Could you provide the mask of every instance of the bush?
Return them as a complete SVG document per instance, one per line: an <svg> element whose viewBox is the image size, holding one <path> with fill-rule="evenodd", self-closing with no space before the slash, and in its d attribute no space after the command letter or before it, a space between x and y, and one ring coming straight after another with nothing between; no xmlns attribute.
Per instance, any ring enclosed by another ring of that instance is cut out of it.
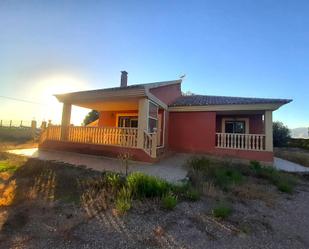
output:
<svg viewBox="0 0 309 249"><path fill-rule="evenodd" d="M286 126L281 122L274 122L273 125L273 143L275 147L282 147L287 146L288 143L290 138L290 131L287 126Z"/></svg>
<svg viewBox="0 0 309 249"><path fill-rule="evenodd" d="M139 199L151 197L161 197L168 193L171 187L167 182L161 179L155 177L142 174L142 173L137 172L130 174L127 178L127 182L128 186L132 192L133 196L134 197Z"/></svg>
<svg viewBox="0 0 309 249"><path fill-rule="evenodd" d="M127 212L131 207L132 199L132 194L129 188L123 187L118 193L115 202L115 207L117 211L121 214L123 214Z"/></svg>
<svg viewBox="0 0 309 249"><path fill-rule="evenodd" d="M176 196L170 193L162 197L162 203L164 208L170 210L174 209L176 206L178 201Z"/></svg>
<svg viewBox="0 0 309 249"><path fill-rule="evenodd" d="M225 202L221 201L215 206L215 207L212 211L212 212L214 216L214 217L218 218L225 219L232 213L232 209L230 205Z"/></svg>

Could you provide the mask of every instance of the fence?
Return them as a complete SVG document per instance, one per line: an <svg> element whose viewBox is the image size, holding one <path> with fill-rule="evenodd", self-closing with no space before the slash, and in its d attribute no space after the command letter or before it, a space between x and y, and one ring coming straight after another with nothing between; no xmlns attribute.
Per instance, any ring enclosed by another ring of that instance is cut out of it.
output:
<svg viewBox="0 0 309 249"><path fill-rule="evenodd" d="M34 120L30 121L18 120L0 120L0 140L5 141L22 141L26 140L35 139L39 137L41 128L44 125L46 126L46 122L42 122L42 124L40 128L37 128L37 122Z"/></svg>

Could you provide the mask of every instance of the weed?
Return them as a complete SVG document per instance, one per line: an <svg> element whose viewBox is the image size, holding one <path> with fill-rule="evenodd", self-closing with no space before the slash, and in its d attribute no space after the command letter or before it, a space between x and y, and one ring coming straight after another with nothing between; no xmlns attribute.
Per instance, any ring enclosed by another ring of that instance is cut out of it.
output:
<svg viewBox="0 0 309 249"><path fill-rule="evenodd" d="M132 195L131 190L125 187L123 187L118 193L115 202L115 207L119 214L123 214L127 212L131 207L132 203Z"/></svg>
<svg viewBox="0 0 309 249"><path fill-rule="evenodd" d="M236 185L242 183L244 178L240 171L233 169L228 169L221 167L222 168L218 168L215 170L214 179L214 184L218 186L224 190L228 190L231 184L232 185Z"/></svg>
<svg viewBox="0 0 309 249"><path fill-rule="evenodd" d="M294 189L293 185L288 181L283 179L281 179L276 185L279 191L287 193L292 193Z"/></svg>
<svg viewBox="0 0 309 249"><path fill-rule="evenodd" d="M213 211L212 209L212 214L213 212L214 217L218 218L225 219L232 213L232 209L230 205L228 203L221 201L214 207Z"/></svg>
<svg viewBox="0 0 309 249"><path fill-rule="evenodd" d="M191 188L188 189L185 193L185 198L191 201L198 201L200 199L200 195L199 191L198 191L195 189L191 187Z"/></svg>
<svg viewBox="0 0 309 249"><path fill-rule="evenodd" d="M178 200L176 196L170 193L162 197L162 203L164 208L170 210L174 209L177 204Z"/></svg>

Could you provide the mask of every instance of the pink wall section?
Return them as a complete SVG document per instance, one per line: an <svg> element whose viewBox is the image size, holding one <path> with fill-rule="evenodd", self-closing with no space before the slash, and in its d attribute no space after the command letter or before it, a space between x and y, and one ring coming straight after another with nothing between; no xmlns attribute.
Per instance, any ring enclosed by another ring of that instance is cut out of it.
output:
<svg viewBox="0 0 309 249"><path fill-rule="evenodd" d="M171 103L176 99L181 96L181 89L180 82L179 84L175 84L166 86L159 87L151 89L150 88L150 93L151 93L166 104L168 104L167 105Z"/></svg>
<svg viewBox="0 0 309 249"><path fill-rule="evenodd" d="M216 112L169 112L169 127L168 131L169 147L170 149L181 152L190 152L201 153L206 152L212 150L215 146L215 134Z"/></svg>
<svg viewBox="0 0 309 249"><path fill-rule="evenodd" d="M268 152L250 151L230 149L220 149L215 147L215 132L221 130L221 117L216 117L216 112L169 112L168 138L169 140L168 144L170 149L177 152L198 153L206 153L221 156L227 156L250 160L257 160L267 162L273 162L273 152ZM263 125L262 118L257 115L250 115L250 133L263 133ZM218 126L218 121L220 122L220 126Z"/></svg>

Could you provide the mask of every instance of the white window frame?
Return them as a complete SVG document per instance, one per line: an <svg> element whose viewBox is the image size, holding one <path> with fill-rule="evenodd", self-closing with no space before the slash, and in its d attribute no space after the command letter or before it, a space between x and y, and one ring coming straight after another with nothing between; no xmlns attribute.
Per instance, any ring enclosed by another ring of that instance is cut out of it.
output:
<svg viewBox="0 0 309 249"><path fill-rule="evenodd" d="M243 118L238 117L234 118L222 118L221 127L221 132L224 133L225 133L225 123L227 122L240 121L245 122L245 134L249 134L250 129L249 124L249 118Z"/></svg>

